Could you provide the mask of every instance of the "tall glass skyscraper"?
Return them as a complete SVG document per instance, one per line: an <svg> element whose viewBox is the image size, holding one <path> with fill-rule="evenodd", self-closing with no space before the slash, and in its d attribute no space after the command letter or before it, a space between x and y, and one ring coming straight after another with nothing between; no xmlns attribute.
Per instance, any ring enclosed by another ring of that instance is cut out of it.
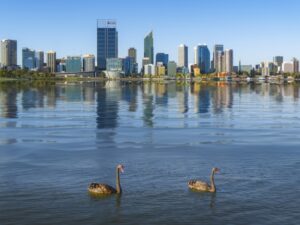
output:
<svg viewBox="0 0 300 225"><path fill-rule="evenodd" d="M211 66L210 57L210 52L207 46L208 45L198 45L197 51L198 53L198 65L202 74L206 74L210 72L210 64Z"/></svg>
<svg viewBox="0 0 300 225"><path fill-rule="evenodd" d="M31 70L35 68L36 67L35 58L35 51L28 48L23 48L22 51L22 68L25 69Z"/></svg>
<svg viewBox="0 0 300 225"><path fill-rule="evenodd" d="M106 70L106 60L110 58L118 58L118 34L116 26L117 24L115 20L98 20L97 23L97 65L99 70Z"/></svg>
<svg viewBox="0 0 300 225"><path fill-rule="evenodd" d="M154 64L154 44L153 33L152 31L145 37L144 42L144 58L149 58L150 62L150 64Z"/></svg>

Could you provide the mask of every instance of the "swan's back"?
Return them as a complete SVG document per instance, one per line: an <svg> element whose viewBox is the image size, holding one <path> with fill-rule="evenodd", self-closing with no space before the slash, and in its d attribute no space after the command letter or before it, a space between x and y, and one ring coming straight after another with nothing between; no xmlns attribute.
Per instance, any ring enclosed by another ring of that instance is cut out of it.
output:
<svg viewBox="0 0 300 225"><path fill-rule="evenodd" d="M108 185L104 184L93 183L89 186L88 190L91 194L106 195L116 194L117 192L114 188Z"/></svg>
<svg viewBox="0 0 300 225"><path fill-rule="evenodd" d="M210 186L206 183L202 181L194 180L190 180L192 181L189 181L188 185L190 189L200 191L208 191L210 188Z"/></svg>

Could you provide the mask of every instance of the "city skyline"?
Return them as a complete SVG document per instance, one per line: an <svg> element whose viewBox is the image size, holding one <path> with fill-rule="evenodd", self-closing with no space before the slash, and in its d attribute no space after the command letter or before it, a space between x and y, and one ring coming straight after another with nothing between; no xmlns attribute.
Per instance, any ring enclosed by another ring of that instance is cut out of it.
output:
<svg viewBox="0 0 300 225"><path fill-rule="evenodd" d="M59 2L60 7L55 7L46 2L40 3L30 0L25 2L13 1L1 3L3 8L14 8L15 12L13 17L5 10L1 15L0 26L1 24L0 39L13 39L18 40L18 62L21 63L21 47L46 51L55 50L59 58L70 55L83 55L88 53L96 55L96 35L95 23L98 18L114 18L118 21L119 41L119 57L125 57L129 48L134 46L137 50L137 57L140 65L143 57L143 39L149 31L154 30L155 52L164 52L170 54L170 60L178 61L178 45L183 43L189 47L189 64L193 62L193 53L192 48L199 43L206 43L212 54L214 45L221 43L235 50L235 66L240 59L245 64L255 64L267 60L271 61L274 55L283 55L287 61L300 55L300 47L297 43L298 30L291 29L299 17L297 9L300 4L295 1L289 0L284 4L277 4L272 1L265 1L259 4L255 0L246 4L238 1L231 1L210 3L203 1L198 2L190 1L180 2L176 1L171 5L164 3L159 4L162 11L168 8L166 14L162 16L158 15L145 17L146 13L154 10L155 2L144 10L144 4L133 0L129 0L137 10L129 18L122 8L129 4L121 1L108 2L88 0L83 5L79 2L73 6L69 6L71 10L66 11L63 6L67 3ZM177 20L176 15L182 10L188 14L187 18L181 17ZM53 20L44 12L52 11ZM95 12L100 8L108 9L100 13ZM294 5L289 8L289 13L284 13L288 5ZM201 14L196 13L197 7ZM5 18L10 18L8 24ZM87 9L83 13L82 8Z"/></svg>

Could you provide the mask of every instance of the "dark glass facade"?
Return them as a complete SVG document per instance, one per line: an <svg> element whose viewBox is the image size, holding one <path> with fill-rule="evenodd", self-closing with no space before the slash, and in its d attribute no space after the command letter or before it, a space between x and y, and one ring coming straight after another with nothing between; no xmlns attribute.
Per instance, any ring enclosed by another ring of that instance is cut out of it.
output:
<svg viewBox="0 0 300 225"><path fill-rule="evenodd" d="M198 48L198 65L202 74L206 74L210 72L210 64L211 66L210 57L210 52L207 46L205 45L199 45Z"/></svg>
<svg viewBox="0 0 300 225"><path fill-rule="evenodd" d="M151 32L145 37L144 42L144 58L149 58L150 62L150 64L154 64L154 45L153 32Z"/></svg>
<svg viewBox="0 0 300 225"><path fill-rule="evenodd" d="M163 63L163 64L166 68L168 65L169 59L169 55L164 53L157 53L156 56L156 63Z"/></svg>
<svg viewBox="0 0 300 225"><path fill-rule="evenodd" d="M106 70L106 60L110 58L118 58L118 33L116 27L116 23L115 21L105 20L99 20L98 22L97 35L97 65L99 70Z"/></svg>

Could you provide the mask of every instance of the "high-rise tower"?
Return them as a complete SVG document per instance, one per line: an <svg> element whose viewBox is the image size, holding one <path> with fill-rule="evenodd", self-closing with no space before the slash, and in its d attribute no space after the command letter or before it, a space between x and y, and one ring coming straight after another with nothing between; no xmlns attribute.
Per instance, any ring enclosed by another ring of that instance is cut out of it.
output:
<svg viewBox="0 0 300 225"><path fill-rule="evenodd" d="M152 31L145 37L144 42L144 58L149 58L150 64L154 64L154 44L153 33Z"/></svg>
<svg viewBox="0 0 300 225"><path fill-rule="evenodd" d="M188 68L188 47L186 45L182 44L181 44L178 49L178 65L179 67L183 67Z"/></svg>
<svg viewBox="0 0 300 225"><path fill-rule="evenodd" d="M17 41L15 40L2 40L1 43L1 65L5 67L10 67L17 66Z"/></svg>
<svg viewBox="0 0 300 225"><path fill-rule="evenodd" d="M99 70L106 70L106 60L110 58L118 58L118 39L117 24L115 20L98 20L97 23L97 65Z"/></svg>

